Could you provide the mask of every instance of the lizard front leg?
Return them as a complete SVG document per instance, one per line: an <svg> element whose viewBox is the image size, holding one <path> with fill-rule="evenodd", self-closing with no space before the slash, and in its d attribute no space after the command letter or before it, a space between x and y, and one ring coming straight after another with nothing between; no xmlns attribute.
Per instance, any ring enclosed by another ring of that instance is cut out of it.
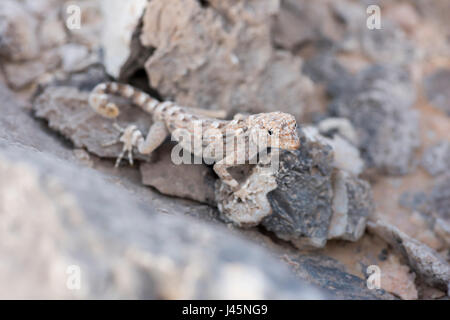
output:
<svg viewBox="0 0 450 320"><path fill-rule="evenodd" d="M249 197L245 189L241 188L237 180L236 181L228 171L228 169L236 165L235 162L236 156L234 152L226 157L219 161L214 164L213 168L216 173L223 182L229 186L235 195L243 201L244 201Z"/></svg>
<svg viewBox="0 0 450 320"><path fill-rule="evenodd" d="M127 129L121 130L123 134L122 134L119 140L121 142L124 144L123 149L116 162L116 168L119 164L126 152L128 152L128 156L130 164L133 165L133 159L132 155L133 147L137 147L139 153L144 154L149 154L152 152L164 142L167 137L169 133L166 126L164 122L160 121L156 121L151 126L147 135L145 139L144 139L142 134L139 130L135 125L131 125L126 128Z"/></svg>

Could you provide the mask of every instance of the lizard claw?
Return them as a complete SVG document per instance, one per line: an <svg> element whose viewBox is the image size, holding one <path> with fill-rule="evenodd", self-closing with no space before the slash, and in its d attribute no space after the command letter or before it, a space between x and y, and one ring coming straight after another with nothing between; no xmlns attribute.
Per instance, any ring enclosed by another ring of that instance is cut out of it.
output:
<svg viewBox="0 0 450 320"><path fill-rule="evenodd" d="M140 135L134 133L139 132L138 128L134 125L130 125L125 128L120 127L117 123L114 123L114 127L121 133L120 137L114 141L103 144L102 146L110 146L119 143L123 143L123 148L120 154L119 154L115 163L115 167L118 167L123 158L127 154L130 165L134 165L133 154L133 147L135 147L137 143L136 137Z"/></svg>
<svg viewBox="0 0 450 320"><path fill-rule="evenodd" d="M122 151L118 157L115 166L117 167L119 166L121 161L127 152L128 156L129 164L132 165L134 164L133 155L133 147L137 146L137 141L136 137L141 135L140 134L140 133L138 129L135 125L129 125L128 127L124 129L119 127L122 134L120 137L119 141L123 143L123 147ZM136 132L139 132L139 134L136 134Z"/></svg>

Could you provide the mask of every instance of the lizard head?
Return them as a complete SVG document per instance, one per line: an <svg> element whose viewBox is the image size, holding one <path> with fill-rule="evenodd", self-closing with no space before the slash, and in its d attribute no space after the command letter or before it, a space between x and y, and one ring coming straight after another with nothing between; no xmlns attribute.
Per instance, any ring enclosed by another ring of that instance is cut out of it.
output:
<svg viewBox="0 0 450 320"><path fill-rule="evenodd" d="M252 140L255 142L262 138L267 138L267 146L277 148L289 150L296 150L300 145L300 141L297 132L297 126L295 118L289 114L281 112L272 112L270 113L264 113L252 115L249 118L249 124L252 131Z"/></svg>

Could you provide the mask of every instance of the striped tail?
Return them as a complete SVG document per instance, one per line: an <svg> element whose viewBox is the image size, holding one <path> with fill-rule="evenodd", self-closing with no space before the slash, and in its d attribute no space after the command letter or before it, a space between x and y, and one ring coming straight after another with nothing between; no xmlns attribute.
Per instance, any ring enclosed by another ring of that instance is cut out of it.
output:
<svg viewBox="0 0 450 320"><path fill-rule="evenodd" d="M94 111L107 118L116 118L120 112L118 106L108 100L108 94L116 95L130 99L138 106L148 113L152 113L160 102L144 92L129 85L113 82L105 82L97 85L90 94L89 99L89 104L94 110Z"/></svg>

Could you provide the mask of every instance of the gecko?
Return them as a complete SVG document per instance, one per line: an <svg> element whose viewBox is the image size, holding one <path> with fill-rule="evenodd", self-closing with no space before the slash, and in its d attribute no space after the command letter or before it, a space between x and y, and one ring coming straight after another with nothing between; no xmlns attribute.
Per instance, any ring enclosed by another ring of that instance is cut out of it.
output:
<svg viewBox="0 0 450 320"><path fill-rule="evenodd" d="M97 85L91 92L89 96L89 103L95 112L106 118L115 119L120 113L118 106L109 99L109 95L124 97L153 117L153 122L146 136L144 136L134 123L123 129L115 123L115 128L120 131L121 135L118 140L110 143L123 143L123 148L116 161L116 168L127 152L130 164L133 165L133 150L135 149L142 154L149 155L164 142L169 135L181 130L191 136L192 139L185 139L175 138L183 149L196 156L206 158L214 163L213 169L223 183L229 186L234 194L243 201L249 196L245 191L227 170L241 163L237 159L247 161L256 158L260 150L271 148L294 150L299 148L300 142L297 132L297 124L295 118L291 115L280 111L247 115L238 114L231 120L224 120L225 114L219 111L208 110L181 106L171 101L162 102L152 97L146 93L127 84L112 82L105 82ZM200 140L201 148L193 148L192 143L195 139ZM232 148L218 149L230 142L235 142ZM194 128L200 125L202 129L199 136ZM224 152L209 152L205 155L204 150L219 150ZM256 148L248 148L249 143L258 144Z"/></svg>

